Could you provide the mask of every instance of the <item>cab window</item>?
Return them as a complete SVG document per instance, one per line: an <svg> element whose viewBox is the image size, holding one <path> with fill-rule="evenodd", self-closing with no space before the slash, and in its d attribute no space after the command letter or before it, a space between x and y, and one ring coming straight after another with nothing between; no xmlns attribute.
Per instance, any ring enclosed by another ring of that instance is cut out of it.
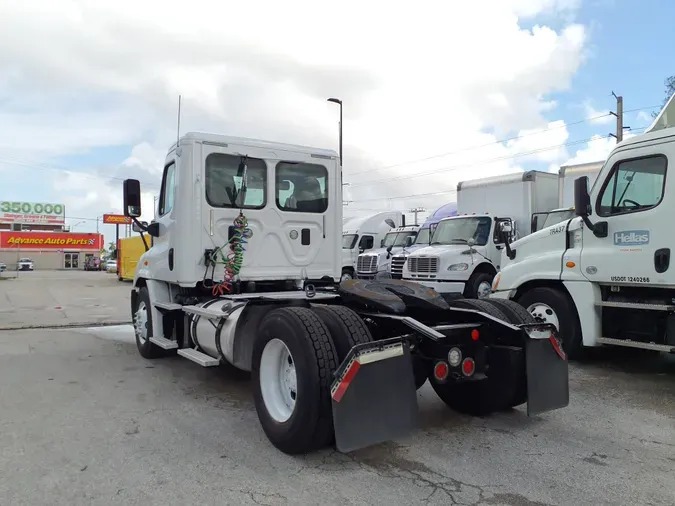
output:
<svg viewBox="0 0 675 506"><path fill-rule="evenodd" d="M169 213L173 208L175 189L175 163L173 161L165 167L163 177L158 209L159 216L163 216Z"/></svg>
<svg viewBox="0 0 675 506"><path fill-rule="evenodd" d="M641 211L653 208L659 204L663 198L667 165L666 156L658 155L619 162L614 167L598 198L597 214L604 217Z"/></svg>
<svg viewBox="0 0 675 506"><path fill-rule="evenodd" d="M287 162L279 162L276 167L276 204L280 210L289 212L322 213L326 211L328 206L327 189L328 171L324 166L316 164Z"/></svg>
<svg viewBox="0 0 675 506"><path fill-rule="evenodd" d="M205 180L206 200L212 207L227 208L238 208L259 209L265 207L266 199L267 167L264 160L260 159L229 154L211 153L206 157L205 168ZM245 188L241 187L245 176L246 180Z"/></svg>

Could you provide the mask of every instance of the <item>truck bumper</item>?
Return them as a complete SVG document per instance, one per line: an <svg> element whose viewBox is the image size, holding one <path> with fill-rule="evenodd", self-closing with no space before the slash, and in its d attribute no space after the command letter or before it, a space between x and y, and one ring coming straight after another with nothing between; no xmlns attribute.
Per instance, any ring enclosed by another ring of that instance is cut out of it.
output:
<svg viewBox="0 0 675 506"><path fill-rule="evenodd" d="M414 282L435 290L436 292L441 294L446 293L463 293L465 288L465 282L454 282L432 281L427 280L423 279L411 278L402 278L406 281Z"/></svg>

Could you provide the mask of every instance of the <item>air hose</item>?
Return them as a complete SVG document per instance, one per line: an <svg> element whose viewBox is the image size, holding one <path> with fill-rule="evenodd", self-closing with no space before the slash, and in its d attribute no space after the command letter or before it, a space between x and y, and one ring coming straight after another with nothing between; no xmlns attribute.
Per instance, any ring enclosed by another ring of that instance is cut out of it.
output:
<svg viewBox="0 0 675 506"><path fill-rule="evenodd" d="M233 222L233 231L232 236L229 242L230 251L224 259L224 277L223 281L215 285L212 292L214 296L221 295L231 292L232 287L242 267L245 249L245 244L247 244L247 240L251 235L251 231L248 227L248 223L246 218L241 211L239 215Z"/></svg>

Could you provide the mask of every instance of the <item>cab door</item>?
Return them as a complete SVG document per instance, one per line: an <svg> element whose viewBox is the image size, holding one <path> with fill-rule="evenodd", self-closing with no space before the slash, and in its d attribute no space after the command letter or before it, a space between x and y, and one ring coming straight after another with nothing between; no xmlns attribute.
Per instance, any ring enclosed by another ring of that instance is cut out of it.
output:
<svg viewBox="0 0 675 506"><path fill-rule="evenodd" d="M602 173L604 180L599 179L593 188L591 199L593 213L589 218L592 223L607 222L607 237L597 237L588 227L584 227L581 257L581 272L589 281L614 285L675 286L675 269L670 258L673 246L672 221L675 214L675 202L673 198L673 175L667 172L669 161L675 159L673 139L648 142L644 145L615 152L608 161Z"/></svg>

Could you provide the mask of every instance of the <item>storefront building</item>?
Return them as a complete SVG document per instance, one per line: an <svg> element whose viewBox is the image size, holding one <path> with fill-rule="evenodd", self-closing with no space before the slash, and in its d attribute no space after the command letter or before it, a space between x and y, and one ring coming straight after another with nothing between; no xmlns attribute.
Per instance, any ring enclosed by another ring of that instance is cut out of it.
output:
<svg viewBox="0 0 675 506"><path fill-rule="evenodd" d="M54 231L38 231L24 232L0 230L0 263L5 263L8 270L14 270L20 258L29 258L33 261L35 270L69 269L83 269L86 261L90 257L100 257L104 242L103 234L93 233L74 233Z"/></svg>

